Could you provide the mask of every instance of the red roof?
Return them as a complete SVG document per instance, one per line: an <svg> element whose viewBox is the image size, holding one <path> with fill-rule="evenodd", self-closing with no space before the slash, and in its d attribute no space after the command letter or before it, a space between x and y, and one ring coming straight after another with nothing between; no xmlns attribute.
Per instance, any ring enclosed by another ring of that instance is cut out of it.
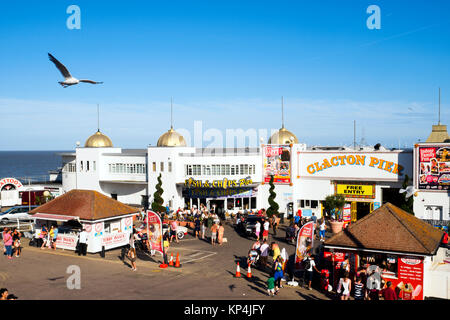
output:
<svg viewBox="0 0 450 320"><path fill-rule="evenodd" d="M72 190L47 203L36 208L29 212L32 214L42 213L54 215L65 216L78 217L82 220L97 220L130 214L137 213L140 211L138 208L132 207L106 196L96 191L90 190Z"/></svg>
<svg viewBox="0 0 450 320"><path fill-rule="evenodd" d="M343 247L351 249L377 250L386 251L425 255L434 255L438 249L444 235L444 232L417 218L413 215L395 206L390 203L386 203L378 209L369 214L363 218L324 242L325 247Z"/></svg>

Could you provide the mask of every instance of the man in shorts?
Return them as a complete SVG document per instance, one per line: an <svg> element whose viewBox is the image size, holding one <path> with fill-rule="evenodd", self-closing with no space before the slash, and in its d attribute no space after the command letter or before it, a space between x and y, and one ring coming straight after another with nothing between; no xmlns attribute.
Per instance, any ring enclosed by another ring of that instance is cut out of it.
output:
<svg viewBox="0 0 450 320"><path fill-rule="evenodd" d="M266 219L264 222L263 227L263 238L261 239L265 240L268 240L269 230L270 226L270 222Z"/></svg>
<svg viewBox="0 0 450 320"><path fill-rule="evenodd" d="M315 261L314 260L314 256L311 256L309 253L303 260L306 266L305 267L305 272L306 280L308 284L308 290L312 290L311 283L312 285L313 275L313 268L316 272L320 273L320 272L316 267ZM309 259L309 263L308 261Z"/></svg>

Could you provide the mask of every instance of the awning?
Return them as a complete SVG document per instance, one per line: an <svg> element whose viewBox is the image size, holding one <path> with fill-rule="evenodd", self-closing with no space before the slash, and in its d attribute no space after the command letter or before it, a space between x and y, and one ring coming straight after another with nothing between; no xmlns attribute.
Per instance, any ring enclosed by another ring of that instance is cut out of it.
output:
<svg viewBox="0 0 450 320"><path fill-rule="evenodd" d="M72 220L79 220L79 217L64 215L49 214L43 213L37 213L31 216L33 217L31 218L36 219L46 220L57 221L62 221L64 222Z"/></svg>

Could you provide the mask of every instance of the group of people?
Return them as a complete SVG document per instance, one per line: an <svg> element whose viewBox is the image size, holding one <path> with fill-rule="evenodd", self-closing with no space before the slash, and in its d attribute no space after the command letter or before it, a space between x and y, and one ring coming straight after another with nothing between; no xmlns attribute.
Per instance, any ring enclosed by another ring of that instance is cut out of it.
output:
<svg viewBox="0 0 450 320"><path fill-rule="evenodd" d="M398 300L398 295L394 289L391 281L384 282L379 275L377 277L377 271L372 268L367 268L363 267L359 268L358 272L354 275L352 280L350 276L350 265L348 256L346 256L344 261L341 263L339 271L340 277L337 289L337 293L339 296L340 300L349 300L353 288L353 295L355 300L380 300L380 296L385 300Z"/></svg>
<svg viewBox="0 0 450 320"><path fill-rule="evenodd" d="M10 294L7 288L1 288L0 291L0 300L16 300L19 298L13 294Z"/></svg>
<svg viewBox="0 0 450 320"><path fill-rule="evenodd" d="M56 250L56 241L58 233L58 229L57 225L52 225L48 230L46 226L42 226L39 236L39 238L43 240L42 241L41 249L45 249L47 247L48 249L52 249Z"/></svg>
<svg viewBox="0 0 450 320"><path fill-rule="evenodd" d="M267 289L270 296L276 295L282 287L281 282L284 278L284 274L288 259L288 257L285 249L280 250L279 245L275 242L268 243L268 239L262 239L261 242L258 238L252 245L248 253L247 262L247 266L253 266L258 267L265 271L266 271L269 263L269 255L272 259L272 264L269 271L269 277L267 281Z"/></svg>
<svg viewBox="0 0 450 320"><path fill-rule="evenodd" d="M193 209L194 229L194 237L202 239L207 239L208 233L210 231L210 241L213 246L216 244L222 245L224 241L224 227L219 217L213 208L210 212L202 203L199 210L195 208Z"/></svg>
<svg viewBox="0 0 450 320"><path fill-rule="evenodd" d="M12 231L10 228L4 228L3 233L2 231L3 250L4 254L8 259L12 259L14 254L16 258L20 257L21 251L21 236L22 236L21 232L16 229L18 228L14 228Z"/></svg>

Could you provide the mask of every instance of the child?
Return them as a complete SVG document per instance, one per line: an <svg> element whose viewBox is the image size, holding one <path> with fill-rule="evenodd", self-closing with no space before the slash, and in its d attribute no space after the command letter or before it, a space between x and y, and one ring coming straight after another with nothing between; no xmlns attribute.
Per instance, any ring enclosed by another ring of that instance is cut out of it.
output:
<svg viewBox="0 0 450 320"><path fill-rule="evenodd" d="M273 276L269 278L268 277L267 283L268 287L267 292L268 290L268 295L270 296L274 296L275 294L275 280Z"/></svg>

